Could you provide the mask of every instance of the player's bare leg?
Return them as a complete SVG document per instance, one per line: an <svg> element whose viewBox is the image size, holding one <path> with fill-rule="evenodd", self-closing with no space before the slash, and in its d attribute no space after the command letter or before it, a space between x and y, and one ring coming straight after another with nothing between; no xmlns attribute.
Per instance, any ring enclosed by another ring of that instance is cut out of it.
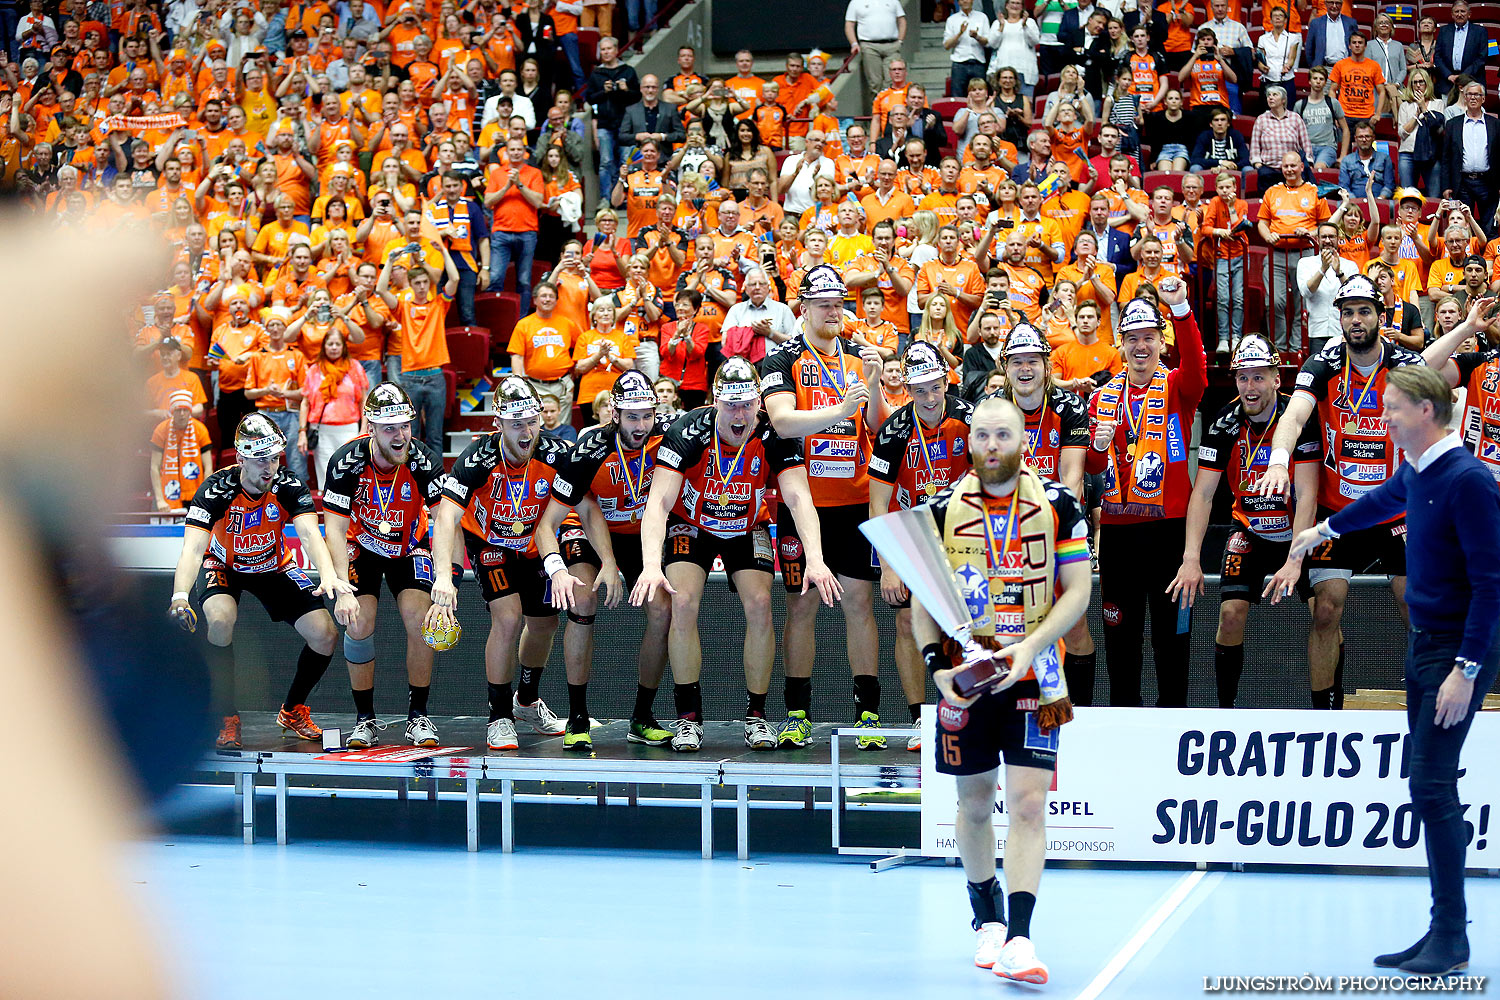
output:
<svg viewBox="0 0 1500 1000"><path fill-rule="evenodd" d="M500 750L515 749L519 746L514 723L512 683L515 671L516 648L522 625L520 595L511 594L489 602L491 626L485 647L485 666L489 705L488 742L489 748Z"/></svg>
<svg viewBox="0 0 1500 1000"><path fill-rule="evenodd" d="M216 713L222 717L222 727L215 744L222 748L238 748L241 744L241 721L236 707L235 686L235 661L232 645L238 610L236 601L230 595L221 593L208 597L202 602L202 606L207 642L206 657L210 671L211 689Z"/></svg>
<svg viewBox="0 0 1500 1000"><path fill-rule="evenodd" d="M432 603L429 594L418 588L408 588L397 595L397 604L406 632L406 661L409 691L408 716L406 734L407 741L418 746L437 746L439 739L428 715L427 707L436 653L423 639L424 622Z"/></svg>
<svg viewBox="0 0 1500 1000"><path fill-rule="evenodd" d="M898 675L909 710L913 724L919 723L921 708L927 698L927 675L919 652L916 647L911 628L911 612L909 608L901 608L896 611L896 635L894 647L894 657ZM908 739L907 749L915 753L921 749L920 734Z"/></svg>
<svg viewBox="0 0 1500 1000"><path fill-rule="evenodd" d="M673 750L695 751L701 747L702 719L702 702L700 682L702 655L698 624L699 608L707 573L700 567L691 563L675 563L664 567L664 574L676 593L671 596L671 621L668 633L668 651L674 682L674 700L677 718L676 733L672 740Z"/></svg>
<svg viewBox="0 0 1500 1000"><path fill-rule="evenodd" d="M378 597L372 594L357 595L358 611L356 617L346 628L344 638L344 653L350 681L351 692L356 711L355 725L346 742L347 747L357 749L366 748L379 743L379 732L384 726L378 722L373 705L375 668L374 657L375 646L373 637L378 609Z"/></svg>
<svg viewBox="0 0 1500 1000"><path fill-rule="evenodd" d="M514 717L517 722L528 725L534 732L545 735L564 735L566 723L554 714L541 699L539 688L541 674L549 658L558 623L555 615L528 616L524 617L518 647L518 673L514 701Z"/></svg>
<svg viewBox="0 0 1500 1000"><path fill-rule="evenodd" d="M1337 695L1336 686L1337 669L1343 640L1341 624L1349 587L1348 579L1333 578L1320 581L1314 585L1314 599L1312 603L1312 624L1308 639L1309 681L1313 706L1317 708L1331 708Z"/></svg>
<svg viewBox="0 0 1500 1000"><path fill-rule="evenodd" d="M1215 676L1219 708L1234 708L1243 667L1244 652L1243 647L1245 625L1248 617L1249 602L1245 600L1227 600L1220 603L1218 627L1215 638Z"/></svg>
<svg viewBox="0 0 1500 1000"><path fill-rule="evenodd" d="M585 750L592 746L590 734L591 719L587 703L587 685L590 679L593 651L594 620L597 610L597 595L594 587L597 580L597 569L588 563L577 563L568 570L582 585L574 588L573 605L567 612L568 622L565 628L563 644L569 708L564 737L564 749Z"/></svg>

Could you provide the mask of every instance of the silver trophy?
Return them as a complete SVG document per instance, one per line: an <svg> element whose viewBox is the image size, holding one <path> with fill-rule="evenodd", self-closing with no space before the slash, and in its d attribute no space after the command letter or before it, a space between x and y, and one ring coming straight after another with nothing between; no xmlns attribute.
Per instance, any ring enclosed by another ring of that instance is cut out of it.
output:
<svg viewBox="0 0 1500 1000"><path fill-rule="evenodd" d="M994 654L977 643L972 636L972 618L944 550L932 511L927 505L921 505L910 509L892 512L866 521L860 527L885 564L894 571L937 625L962 648L964 658L953 682L955 690L961 697L968 698L1003 680L1008 669L994 658Z"/></svg>

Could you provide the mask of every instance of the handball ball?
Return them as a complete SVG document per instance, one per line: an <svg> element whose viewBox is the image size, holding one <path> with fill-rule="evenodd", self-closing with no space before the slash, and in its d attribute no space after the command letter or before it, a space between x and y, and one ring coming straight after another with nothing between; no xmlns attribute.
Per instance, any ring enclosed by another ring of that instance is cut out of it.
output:
<svg viewBox="0 0 1500 1000"><path fill-rule="evenodd" d="M435 624L425 624L423 630L423 637L426 644L438 651L444 651L450 649L459 642L462 632L461 627L455 619Z"/></svg>

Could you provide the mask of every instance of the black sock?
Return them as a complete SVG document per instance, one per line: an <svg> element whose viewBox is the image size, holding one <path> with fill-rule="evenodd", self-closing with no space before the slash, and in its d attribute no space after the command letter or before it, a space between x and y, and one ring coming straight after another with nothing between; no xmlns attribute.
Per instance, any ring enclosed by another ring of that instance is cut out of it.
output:
<svg viewBox="0 0 1500 1000"><path fill-rule="evenodd" d="M638 684L637 689L635 703L632 713L632 721L646 721L654 719L654 700L658 690L654 688L649 688Z"/></svg>
<svg viewBox="0 0 1500 1000"><path fill-rule="evenodd" d="M766 718L766 709L767 693L757 693L747 690L747 699L746 718Z"/></svg>
<svg viewBox="0 0 1500 1000"><path fill-rule="evenodd" d="M213 710L216 716L225 716L236 714L235 703L235 660L232 646L218 646L208 643L205 650L205 658L209 669Z"/></svg>
<svg viewBox="0 0 1500 1000"><path fill-rule="evenodd" d="M357 721L369 718L374 718L375 714L373 704L374 687L365 690L351 689L356 712Z"/></svg>
<svg viewBox="0 0 1500 1000"><path fill-rule="evenodd" d="M1094 688L1097 653L1077 654L1065 652L1063 667L1070 701L1076 706L1091 706Z"/></svg>
<svg viewBox="0 0 1500 1000"><path fill-rule="evenodd" d="M678 718L697 722L701 722L702 716L702 701L700 684L695 682L690 684L674 684L674 696L675 706Z"/></svg>
<svg viewBox="0 0 1500 1000"><path fill-rule="evenodd" d="M541 675L543 671L542 667L532 668L521 665L519 671L518 683L516 689L516 700L523 706L533 706L539 698L539 688Z"/></svg>
<svg viewBox="0 0 1500 1000"><path fill-rule="evenodd" d="M1323 689L1312 689L1310 693L1312 708L1319 710L1330 710L1334 708L1335 689L1331 687Z"/></svg>
<svg viewBox="0 0 1500 1000"><path fill-rule="evenodd" d="M923 705L922 701L908 705L909 712L913 723L920 723L921 712Z"/></svg>
<svg viewBox="0 0 1500 1000"><path fill-rule="evenodd" d="M788 712L802 711L810 715L810 707L812 692L812 682L810 677L800 678L789 676L785 678L784 701Z"/></svg>
<svg viewBox="0 0 1500 1000"><path fill-rule="evenodd" d="M853 679L853 697L856 720L861 719L866 712L878 716L880 707L881 687L878 677L871 675L856 675Z"/></svg>
<svg viewBox="0 0 1500 1000"><path fill-rule="evenodd" d="M487 688L489 708L489 721L493 722L499 719L513 719L512 688L509 683L487 683Z"/></svg>
<svg viewBox="0 0 1500 1000"><path fill-rule="evenodd" d="M1344 706L1344 687L1345 645L1341 640L1338 650L1338 658L1336 664L1332 700L1332 708L1336 710L1342 710Z"/></svg>
<svg viewBox="0 0 1500 1000"><path fill-rule="evenodd" d="M316 652L309 646L304 646L298 658L297 667L283 705L289 709L294 706L306 704L306 700L331 663L332 654L321 654Z"/></svg>
<svg viewBox="0 0 1500 1000"><path fill-rule="evenodd" d="M569 708L568 722L580 721L587 725L589 717L589 712L587 706L587 682L580 684L567 683L567 688Z"/></svg>
<svg viewBox="0 0 1500 1000"><path fill-rule="evenodd" d="M1007 933L1008 938L1021 937L1030 938L1030 922L1036 899L1034 894L1026 892L1013 892L1008 895L1010 918Z"/></svg>
<svg viewBox="0 0 1500 1000"><path fill-rule="evenodd" d="M1244 664L1244 644L1228 646L1215 643L1214 668L1219 708L1234 708Z"/></svg>
<svg viewBox="0 0 1500 1000"><path fill-rule="evenodd" d="M1005 923L1005 900L996 878L992 877L980 883L971 882L967 883L969 897L974 915L973 926L976 930L986 923Z"/></svg>
<svg viewBox="0 0 1500 1000"><path fill-rule="evenodd" d="M409 684L409 719L428 715L428 699L430 691L430 685L417 686Z"/></svg>

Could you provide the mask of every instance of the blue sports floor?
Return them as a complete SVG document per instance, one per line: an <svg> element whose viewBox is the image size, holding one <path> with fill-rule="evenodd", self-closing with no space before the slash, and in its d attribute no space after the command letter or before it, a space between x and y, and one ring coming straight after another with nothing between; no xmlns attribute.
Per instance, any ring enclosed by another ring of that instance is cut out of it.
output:
<svg viewBox="0 0 1500 1000"><path fill-rule="evenodd" d="M447 832L440 838L392 808L360 809L351 801L321 829L297 831L287 848L264 840L253 847L191 826L128 847L128 873L169 939L186 996L229 1000L280 995L438 998L687 996L761 998L790 990L800 997L989 997L1032 994L1063 999L1204 997L1204 975L1373 975L1372 955L1409 944L1425 927L1427 880L1411 876L1060 869L1045 872L1032 935L1053 976L1046 988L1008 983L973 967L969 909L960 870L934 861L873 873L865 859L828 856L825 839L736 862L731 849L710 862L673 836L662 851L623 846L541 847L522 838L508 857L494 843L472 856ZM1473 975L1500 969L1492 943L1500 926L1500 880L1469 879ZM595 809L569 806L550 821L573 832L595 821ZM651 819L628 832L638 845Z"/></svg>

